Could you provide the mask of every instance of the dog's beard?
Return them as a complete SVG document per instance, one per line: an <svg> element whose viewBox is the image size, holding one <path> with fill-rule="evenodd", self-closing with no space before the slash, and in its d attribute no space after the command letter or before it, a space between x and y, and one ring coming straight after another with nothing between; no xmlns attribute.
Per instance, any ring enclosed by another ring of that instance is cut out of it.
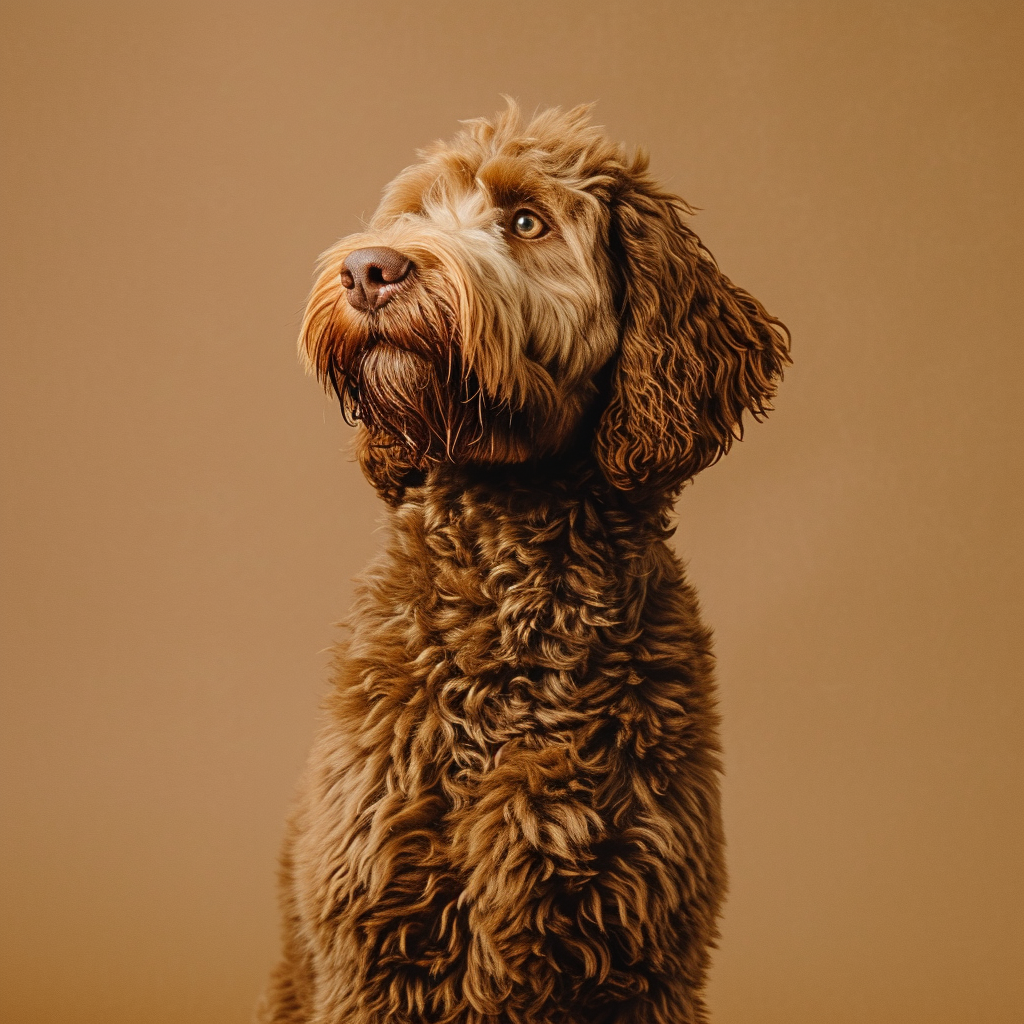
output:
<svg viewBox="0 0 1024 1024"><path fill-rule="evenodd" d="M538 389L529 402L515 403L488 394L465 354L459 321L450 303L435 295L403 296L368 316L338 316L339 294L311 339L310 354L321 378L329 382L339 399L346 421L361 421L370 433L372 446L402 448L402 458L422 470L435 463L472 464L518 463L560 449L578 419L586 395L558 395L553 388Z"/></svg>
<svg viewBox="0 0 1024 1024"><path fill-rule="evenodd" d="M346 372L346 407L351 418L359 418L372 433L393 437L405 445L414 462L422 464L431 461L465 462L484 437L485 403L474 374L465 370L456 348L430 355L410 350L390 341L373 339L357 353L353 364Z"/></svg>
<svg viewBox="0 0 1024 1024"><path fill-rule="evenodd" d="M425 468L429 462L444 461L462 463L484 456L485 424L489 405L482 393L478 379L463 359L456 318L444 303L398 301L371 315L343 323L334 317L316 344L317 363L337 394L348 422L361 421L380 444L402 446L413 463Z"/></svg>

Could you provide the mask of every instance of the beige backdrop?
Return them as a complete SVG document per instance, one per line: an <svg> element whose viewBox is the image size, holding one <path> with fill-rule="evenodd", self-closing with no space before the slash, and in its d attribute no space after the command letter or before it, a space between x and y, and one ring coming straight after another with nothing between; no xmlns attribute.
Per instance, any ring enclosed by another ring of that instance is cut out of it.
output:
<svg viewBox="0 0 1024 1024"><path fill-rule="evenodd" d="M376 549L379 505L345 452L349 431L294 358L294 339L316 255L372 210L381 187L426 143L516 94L526 106L593 100L612 136L651 147L657 172L702 211L695 225L728 273L792 326L795 358L771 420L682 496L678 540L717 632L727 754L726 805L732 885L710 991L717 1021L733 1024L1008 1024L1022 1020L1020 409L1022 397L1022 20L1010 4L639 3L340 3L267 4L2 6L2 237L5 799L0 875L3 933L0 1020L34 1024L243 1023L276 954L275 857L290 794L314 727L333 623L348 607L352 577Z"/></svg>

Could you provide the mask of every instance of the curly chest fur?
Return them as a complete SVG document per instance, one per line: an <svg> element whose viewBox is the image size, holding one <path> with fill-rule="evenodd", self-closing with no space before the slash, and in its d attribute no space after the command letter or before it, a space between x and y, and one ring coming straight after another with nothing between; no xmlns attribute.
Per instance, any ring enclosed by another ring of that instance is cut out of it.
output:
<svg viewBox="0 0 1024 1024"><path fill-rule="evenodd" d="M698 991L723 881L717 790L717 745L708 633L698 620L694 599L669 548L663 513L644 513L561 479L526 488L508 480L469 486L455 475L430 481L392 516L390 541L380 563L368 573L351 625L353 637L337 651L335 686L294 827L289 867L307 965L305 1001L323 1013L294 1019L365 1021L606 1020L701 1019Z"/></svg>

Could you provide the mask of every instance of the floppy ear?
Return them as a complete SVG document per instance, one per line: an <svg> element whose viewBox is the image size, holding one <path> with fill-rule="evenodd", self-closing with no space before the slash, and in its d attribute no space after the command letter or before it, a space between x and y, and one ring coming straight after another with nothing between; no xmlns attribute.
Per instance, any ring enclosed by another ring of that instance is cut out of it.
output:
<svg viewBox="0 0 1024 1024"><path fill-rule="evenodd" d="M646 158L638 155L629 171L629 180L612 207L612 252L622 275L621 337L618 357L611 370L611 394L597 428L593 450L607 479L620 490L653 489L673 491L724 454L742 433L744 409L760 420L771 408L770 402L789 356L789 331L755 299L729 281L682 218L694 212L684 201L661 190L646 174Z"/></svg>

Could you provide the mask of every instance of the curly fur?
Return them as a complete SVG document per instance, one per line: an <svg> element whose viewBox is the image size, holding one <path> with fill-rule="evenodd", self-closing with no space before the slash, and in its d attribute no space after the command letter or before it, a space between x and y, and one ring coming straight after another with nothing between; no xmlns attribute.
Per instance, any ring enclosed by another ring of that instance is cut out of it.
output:
<svg viewBox="0 0 1024 1024"><path fill-rule="evenodd" d="M702 989L725 883L718 791L719 762L711 638L668 540L673 499L684 482L720 456L741 432L743 410L763 416L788 357L788 332L749 295L729 283L683 220L690 208L652 182L644 155L629 156L589 123L587 109L545 112L526 125L512 105L494 121L473 121L452 143L435 145L389 186L367 232L346 238L324 256L302 329L301 350L358 427L356 445L362 466L390 507L386 548L362 580L346 639L335 650L334 683L281 858L285 949L260 1013L263 1021L320 1024L529 1024L705 1021ZM345 302L338 271L355 248L395 247L417 267L412 287L376 311L356 310ZM551 228L542 239L523 241L510 230L510 217L525 207Z"/></svg>

